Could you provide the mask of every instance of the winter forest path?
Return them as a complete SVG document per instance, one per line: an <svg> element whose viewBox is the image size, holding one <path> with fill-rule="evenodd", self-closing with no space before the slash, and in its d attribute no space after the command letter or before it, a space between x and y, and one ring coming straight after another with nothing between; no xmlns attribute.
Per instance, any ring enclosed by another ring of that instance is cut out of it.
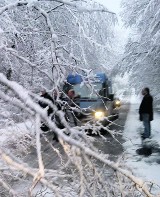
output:
<svg viewBox="0 0 160 197"><path fill-rule="evenodd" d="M160 125L160 115L155 108L154 113L154 119L151 123L151 139L149 139L146 143L150 145L152 149L152 153L148 156L142 155L138 155L136 151L138 149L142 147L142 143L140 135L143 131L143 127L142 122L139 121L139 116L138 112L139 104L131 104L130 110L127 117L125 128L123 133L123 137L125 141L123 145L125 152L124 152L127 162L127 164L132 170L136 175L141 177L147 181L152 181L157 184L160 185L160 169L159 171L160 165L160 129L159 131Z"/></svg>

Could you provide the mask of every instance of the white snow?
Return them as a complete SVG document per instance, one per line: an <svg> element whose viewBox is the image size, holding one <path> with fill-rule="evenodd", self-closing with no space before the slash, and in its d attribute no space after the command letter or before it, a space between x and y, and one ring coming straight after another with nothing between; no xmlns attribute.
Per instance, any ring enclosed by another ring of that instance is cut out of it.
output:
<svg viewBox="0 0 160 197"><path fill-rule="evenodd" d="M125 141L123 145L125 150L126 159L126 163L136 176L140 177L148 182L152 182L158 185L160 185L160 169L159 171L160 163L160 152L154 152L149 156L147 157L142 155L138 155L136 152L137 149L142 147L141 145L141 141L140 134L143 130L143 127L142 122L139 121L139 117L138 110L140 102L136 97L132 96L131 99L131 103L130 110L127 117L124 130L123 137ZM29 134L33 135L33 131L34 129L32 124L28 120L28 122L15 125L16 126L9 126L6 128L0 129L0 143L1 145L6 143L9 139L12 140L17 137L23 136ZM160 125L160 113L156 112L154 114L154 119L151 123L152 131L152 135L150 141L150 143L154 144L156 147L160 147L160 129L159 131Z"/></svg>
<svg viewBox="0 0 160 197"><path fill-rule="evenodd" d="M1 145L6 143L7 142L11 140L13 140L15 139L15 142L17 137L20 138L23 136L26 136L32 134L32 136L34 131L33 124L32 125L31 121L27 121L24 123L14 124L14 123L9 126L8 126L5 128L0 129L0 143Z"/></svg>
<svg viewBox="0 0 160 197"><path fill-rule="evenodd" d="M153 151L151 155L150 156L138 155L136 152L136 150L142 147L142 143L140 135L141 132L143 132L143 126L142 122L139 121L139 117L138 110L140 102L135 97L131 97L131 103L130 110L128 114L127 118L123 135L123 138L127 141L123 144L126 154L126 163L136 176L140 176L142 179L147 181L148 182L152 182L156 184L160 185L160 169L159 171L160 163L160 152ZM154 119L151 123L151 138L147 141L148 145L149 143L153 146L158 149L160 146L160 129L159 131L160 125L160 113L159 113L155 111L154 114Z"/></svg>

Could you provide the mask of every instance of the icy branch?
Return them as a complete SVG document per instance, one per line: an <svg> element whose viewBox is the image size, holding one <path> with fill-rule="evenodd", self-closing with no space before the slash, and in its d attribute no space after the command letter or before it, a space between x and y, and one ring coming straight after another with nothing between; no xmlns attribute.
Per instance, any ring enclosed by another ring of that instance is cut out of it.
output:
<svg viewBox="0 0 160 197"><path fill-rule="evenodd" d="M16 197L17 196L16 192L12 189L11 188L4 180L0 178L0 184L11 194L12 194L13 197Z"/></svg>
<svg viewBox="0 0 160 197"><path fill-rule="evenodd" d="M12 9L17 6L26 5L29 3L25 1L16 1L16 2L5 6L0 8L0 15L4 12L8 10Z"/></svg>
<svg viewBox="0 0 160 197"><path fill-rule="evenodd" d="M53 80L49 75L48 73L39 68L38 67L38 66L31 62L26 58L21 56L16 52L18 51L16 51L11 48L4 47L5 50L9 52L16 57L21 60L28 64L31 68L35 68L36 69L40 72L44 74L48 77L48 80L49 78L52 83L53 81Z"/></svg>
<svg viewBox="0 0 160 197"><path fill-rule="evenodd" d="M15 168L16 170L21 171L24 173L28 174L33 177L36 177L36 174L33 169L25 167L25 164L20 164L12 160L11 157L9 157L1 148L0 151L0 157L10 166ZM57 196L59 196L57 192L57 187L50 183L50 182L43 178L39 179L40 182L45 185L57 194Z"/></svg>
<svg viewBox="0 0 160 197"><path fill-rule="evenodd" d="M141 189L148 197L152 197L152 196L148 190L148 189L143 181L140 179L131 174L130 172L119 167L118 165L111 161L105 158L101 155L87 147L82 143L74 139L67 136L61 132L61 130L56 127L55 123L51 121L51 119L47 117L46 113L44 113L43 109L42 109L38 106L32 100L29 96L27 91L21 86L16 83L17 82L12 82L6 79L6 77L2 74L0 74L0 82L1 82L6 85L14 91L20 98L25 104L26 102L28 106L43 118L50 128L52 129L58 134L59 138L66 142L74 147L74 146L78 148L84 153L97 159L107 165L114 170L129 178L131 181L135 183L137 187ZM12 165L21 170L25 171L35 177L35 174L31 173L28 169L24 168L22 165L15 163L3 153L2 149L0 153L2 157L9 165ZM40 179L40 181L46 184L46 180L42 179ZM40 149L40 144L38 143L39 151ZM40 161L40 165L43 166L42 164ZM70 132L72 133L72 131L70 128ZM50 187L51 189L51 184ZM53 190L53 185L52 188ZM23 95L22 93L23 91Z"/></svg>
<svg viewBox="0 0 160 197"><path fill-rule="evenodd" d="M69 1L61 0L37 0L40 1L54 1L65 4L66 5L76 8L78 11L85 12L98 12L96 11L105 12L110 14L114 14L116 13L112 12L105 8L90 8L92 7L88 8L83 6L77 5L78 4L70 1L69 3Z"/></svg>

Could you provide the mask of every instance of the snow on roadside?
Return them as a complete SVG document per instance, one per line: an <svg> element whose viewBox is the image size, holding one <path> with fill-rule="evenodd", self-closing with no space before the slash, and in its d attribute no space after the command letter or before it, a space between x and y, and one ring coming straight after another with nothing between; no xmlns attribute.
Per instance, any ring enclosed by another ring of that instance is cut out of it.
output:
<svg viewBox="0 0 160 197"><path fill-rule="evenodd" d="M126 160L127 164L137 176L139 176L144 179L142 180L150 181L158 185L160 185L160 169L159 171L160 163L160 151L154 151L151 155L147 157L142 155L137 155L136 150L142 147L141 145L142 141L141 140L140 133L143 132L143 127L142 122L139 121L139 116L138 112L139 104L140 104L138 100L131 98L131 104L129 113L127 118L123 135L124 140L125 138L125 142L123 145L125 150L126 156ZM159 149L160 145L160 132L159 127L160 129L160 124L159 119L160 121L160 115L156 111L154 114L154 119L151 123L151 129L152 127L150 143Z"/></svg>
<svg viewBox="0 0 160 197"><path fill-rule="evenodd" d="M16 135L21 136L27 134L33 134L34 129L33 128L33 123L32 125L31 121L28 121L24 123L14 124L10 126L0 129L0 143L3 143L4 142L14 135Z"/></svg>
<svg viewBox="0 0 160 197"><path fill-rule="evenodd" d="M22 154L22 153L27 151L28 147L27 143L28 144L31 143L32 139L31 139L34 134L34 127L31 121L26 121L25 123L13 124L4 128L0 129L0 147L5 149L8 152L13 152L17 154Z"/></svg>

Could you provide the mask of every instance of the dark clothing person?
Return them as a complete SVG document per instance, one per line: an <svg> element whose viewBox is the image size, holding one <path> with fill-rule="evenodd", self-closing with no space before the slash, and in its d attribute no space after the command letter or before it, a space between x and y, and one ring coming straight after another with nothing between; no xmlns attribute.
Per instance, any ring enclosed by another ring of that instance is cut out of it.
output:
<svg viewBox="0 0 160 197"><path fill-rule="evenodd" d="M140 105L139 111L140 115L145 113L148 114L149 114L149 120L152 121L153 119L153 99L151 95L150 94L146 94L143 98L143 99Z"/></svg>
<svg viewBox="0 0 160 197"><path fill-rule="evenodd" d="M66 103L67 103L66 107L65 108L65 117L67 121L71 127L77 126L77 122L75 114L72 108L73 108L77 105L74 103L75 96L75 92L74 89L69 89L67 93Z"/></svg>
<svg viewBox="0 0 160 197"><path fill-rule="evenodd" d="M48 100L52 102L54 105L54 100L52 98L46 91L42 91L41 98L42 96L45 100L46 98L46 102L44 101L39 101L39 105L43 108L44 108L48 107L47 112L48 116L50 116L53 112L53 110L51 106L47 103L47 99ZM41 125L41 130L44 131L49 131L49 128L43 121ZM52 139L56 139L54 140L58 141L58 137L56 133L54 133L54 138Z"/></svg>
<svg viewBox="0 0 160 197"><path fill-rule="evenodd" d="M61 110L63 111L63 106L62 102L63 100L62 93L60 93L56 90L54 90L53 93L54 103L56 106L58 111L62 111ZM53 118L55 122L57 127L61 129L65 128L64 127L64 126L61 122L60 117L55 113L53 117Z"/></svg>
<svg viewBox="0 0 160 197"><path fill-rule="evenodd" d="M149 88L144 88L142 91L142 95L144 95L144 96L140 105L139 109L140 121L143 121L144 128L144 132L142 136L143 139L148 138L150 137L151 133L151 128L150 121L154 120L153 119L153 99L149 92Z"/></svg>
<svg viewBox="0 0 160 197"><path fill-rule="evenodd" d="M48 115L48 116L52 114L53 112L53 111L52 107L47 104L49 103L47 103L44 101L39 101L39 105L43 108L46 108L48 106L48 111L47 109ZM50 100L53 104L54 102L51 96L46 92L41 95L41 97L43 97L45 99Z"/></svg>

